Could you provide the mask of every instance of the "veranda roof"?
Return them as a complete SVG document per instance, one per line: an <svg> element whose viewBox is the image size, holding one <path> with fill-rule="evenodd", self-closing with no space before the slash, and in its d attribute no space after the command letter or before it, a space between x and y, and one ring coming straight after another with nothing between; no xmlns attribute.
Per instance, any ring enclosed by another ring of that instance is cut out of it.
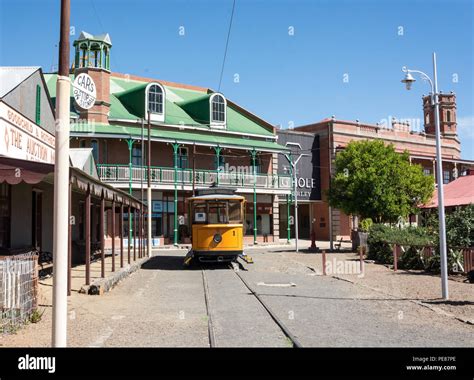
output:
<svg viewBox="0 0 474 380"><path fill-rule="evenodd" d="M444 206L446 207L461 206L465 205L474 204L474 174L469 175L460 177L453 181L448 184L444 185ZM426 204L421 207L423 208L433 208L438 207L438 192L436 189L431 200Z"/></svg>

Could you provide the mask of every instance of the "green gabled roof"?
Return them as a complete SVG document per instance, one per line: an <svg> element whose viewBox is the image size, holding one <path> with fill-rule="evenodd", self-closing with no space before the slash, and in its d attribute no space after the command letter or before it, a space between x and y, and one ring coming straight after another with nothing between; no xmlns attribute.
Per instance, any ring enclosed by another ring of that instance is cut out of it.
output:
<svg viewBox="0 0 474 380"><path fill-rule="evenodd" d="M207 94L199 96L190 99L175 103L178 106L186 112L191 118L197 122L202 124L209 125L210 123L210 111L209 102L211 94Z"/></svg>
<svg viewBox="0 0 474 380"><path fill-rule="evenodd" d="M133 121L138 119L138 117L129 112L122 102L113 94L110 94L110 105L111 103L109 118L114 119L120 119Z"/></svg>
<svg viewBox="0 0 474 380"><path fill-rule="evenodd" d="M98 35L93 35L84 31L82 31L78 39L74 41L73 45L75 46L81 42L89 40L92 41L98 41L103 42L109 45L110 46L112 45L110 37L108 33L106 33Z"/></svg>
<svg viewBox="0 0 474 380"><path fill-rule="evenodd" d="M236 136L224 136L215 134L205 133L198 131L187 131L173 130L161 128L153 128L151 131L151 136L160 139L171 142L179 142L191 144L195 142L198 143L208 144L213 146L232 147L248 149L252 149L270 151L284 151L287 149L274 141L268 141L264 139L253 139ZM142 132L142 128L133 126L113 125L98 123L78 123L71 125L71 132L76 135L81 133L88 134L93 133L96 135L108 135L112 134L116 135L120 135L124 137L135 137L141 140Z"/></svg>
<svg viewBox="0 0 474 380"><path fill-rule="evenodd" d="M212 94L212 90L203 88L195 88L166 82L156 81L164 87L166 95L165 102L165 118L164 123L168 125L186 125L201 128L211 134L216 132L209 128L209 99ZM146 118L145 111L145 88L151 81L126 78L112 75L110 77L110 120L117 119L135 121L141 118ZM240 133L248 136L257 135L268 137L275 136L270 125L227 99L226 131ZM45 74L46 83L51 96L54 102L56 95L56 82L57 74ZM71 99L71 111L74 115L73 99ZM72 82L75 75L70 74Z"/></svg>
<svg viewBox="0 0 474 380"><path fill-rule="evenodd" d="M119 93L114 94L116 97L131 114L136 115L135 119L136 118L145 118L145 90L148 84L144 83Z"/></svg>

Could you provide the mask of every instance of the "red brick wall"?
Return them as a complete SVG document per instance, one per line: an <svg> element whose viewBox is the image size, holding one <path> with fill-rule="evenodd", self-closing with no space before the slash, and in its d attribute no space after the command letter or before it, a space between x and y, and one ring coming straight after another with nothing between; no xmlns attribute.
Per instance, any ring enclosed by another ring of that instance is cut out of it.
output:
<svg viewBox="0 0 474 380"><path fill-rule="evenodd" d="M75 71L75 74L86 73L91 76L96 86L96 102L103 102L106 104L97 104L88 110L81 110L80 115L81 119L93 120L102 123L108 123L108 115L110 108L110 73L104 69L94 68L80 68Z"/></svg>

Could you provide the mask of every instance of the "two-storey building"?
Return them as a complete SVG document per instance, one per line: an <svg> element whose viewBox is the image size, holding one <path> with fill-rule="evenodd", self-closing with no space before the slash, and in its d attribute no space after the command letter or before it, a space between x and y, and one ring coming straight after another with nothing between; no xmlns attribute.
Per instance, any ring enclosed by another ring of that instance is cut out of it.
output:
<svg viewBox="0 0 474 380"><path fill-rule="evenodd" d="M75 43L75 62L71 72L71 79L81 73L89 74L95 83L97 96L94 106L88 110L81 109L71 100L71 147L91 147L93 152L101 181L127 191L140 199L146 200L148 123L150 126L151 143L152 233L155 244L187 242L190 232L186 227L188 215L187 199L196 189L215 185L233 188L247 198L246 215L246 241L254 241L254 226L257 226L257 241L279 241L278 197L290 193L290 176L277 174L279 154L285 152L285 147L278 144L274 126L230 100L223 94L206 87L201 87L113 72L110 68L110 55L112 44L108 34L96 36L83 32ZM55 99L56 74L50 74L45 77L53 99Z"/></svg>

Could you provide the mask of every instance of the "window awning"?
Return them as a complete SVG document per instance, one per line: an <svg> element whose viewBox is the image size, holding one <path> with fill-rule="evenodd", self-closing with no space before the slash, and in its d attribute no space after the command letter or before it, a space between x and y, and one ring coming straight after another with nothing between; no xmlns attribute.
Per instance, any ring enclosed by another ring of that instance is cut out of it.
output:
<svg viewBox="0 0 474 380"><path fill-rule="evenodd" d="M36 184L40 182L49 174L54 172L54 165L41 162L30 161L5 157L0 157L0 183L6 182L11 185L15 185L24 182L30 184Z"/></svg>
<svg viewBox="0 0 474 380"><path fill-rule="evenodd" d="M22 182L29 184L37 184L45 179L50 174L51 182L53 181L54 165L41 162L30 161L5 157L0 156L0 183L6 182L11 185L16 185ZM129 204L136 209L141 209L142 205L139 200L127 193L110 185L106 184L77 168L70 167L70 177L73 187L81 191L85 192L89 189L92 196L101 198L102 194L107 201L114 200L119 203Z"/></svg>

